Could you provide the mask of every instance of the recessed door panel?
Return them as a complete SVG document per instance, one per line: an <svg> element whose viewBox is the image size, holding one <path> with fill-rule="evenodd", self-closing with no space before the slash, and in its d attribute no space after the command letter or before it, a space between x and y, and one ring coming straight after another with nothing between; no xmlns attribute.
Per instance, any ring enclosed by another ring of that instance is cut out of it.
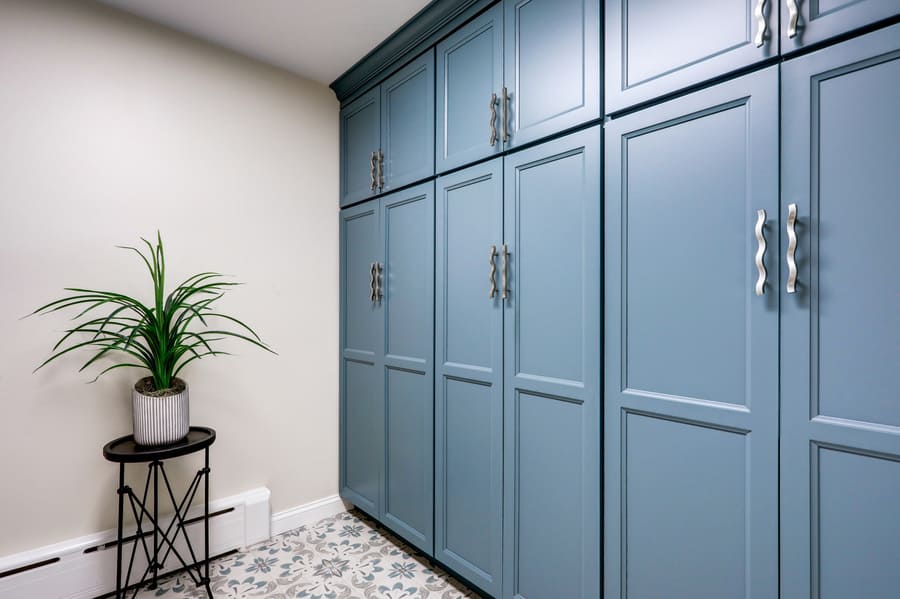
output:
<svg viewBox="0 0 900 599"><path fill-rule="evenodd" d="M474 585L497 598L501 593L501 525L503 488L502 351L501 247L503 240L503 188L501 159L497 159L437 179L435 342L436 353L435 418L435 556Z"/></svg>
<svg viewBox="0 0 900 599"><path fill-rule="evenodd" d="M381 86L382 130L382 149L384 157L384 191L390 190L434 175L434 51L430 50L385 81Z"/></svg>
<svg viewBox="0 0 900 599"><path fill-rule="evenodd" d="M341 126L341 173L341 206L343 207L373 195L376 191L377 179L373 164L372 154L378 152L380 145L381 126L380 91L377 87L342 109L340 114Z"/></svg>
<svg viewBox="0 0 900 599"><path fill-rule="evenodd" d="M498 4L452 34L438 45L436 51L437 92L436 103L436 170L440 173L503 150L500 101L503 75L502 52L503 37L502 26L502 4ZM492 104L492 95L497 98Z"/></svg>
<svg viewBox="0 0 900 599"><path fill-rule="evenodd" d="M607 113L613 113L778 55L778 3L759 0L678 0L663 2L652 0L614 0L605 2L605 100ZM763 5L762 19L758 18L754 10ZM761 30L763 34L760 46L756 43Z"/></svg>
<svg viewBox="0 0 900 599"><path fill-rule="evenodd" d="M900 524L895 503L900 481L900 377L896 366L900 280L895 258L900 254L900 203L896 202L899 185L900 126L895 109L900 101L900 24L790 61L783 66L782 211L796 205L796 292L790 294L783 284L781 320L781 389L783 438L781 446L782 596L841 597L885 597L895 595L898 583L894 567L885 565L900 556Z"/></svg>
<svg viewBox="0 0 900 599"><path fill-rule="evenodd" d="M511 129L510 146L517 146L600 117L600 84L602 65L600 61L600 3L592 0L511 0L505 3L504 82L510 93L508 123Z"/></svg>
<svg viewBox="0 0 900 599"><path fill-rule="evenodd" d="M507 156L505 163L504 237L510 254L506 262L508 295L504 305L504 478L504 597L540 598L554 595L583 599L599 597L600 474L600 312L600 127L596 127Z"/></svg>
<svg viewBox="0 0 900 599"><path fill-rule="evenodd" d="M611 121L606 128L605 265L605 522L604 594L613 597L742 597L768 599L777 595L778 577L778 131L778 70L772 67ZM759 262L760 238L766 243Z"/></svg>
<svg viewBox="0 0 900 599"><path fill-rule="evenodd" d="M894 0L794 0L797 10L796 29L791 29L791 13L789 1L784 0L781 9L781 44L783 53L787 53L805 46L826 40L830 38L900 14L900 5Z"/></svg>
<svg viewBox="0 0 900 599"><path fill-rule="evenodd" d="M384 263L381 283L385 303L384 370L385 403L384 490L382 520L398 534L428 555L433 555L433 335L434 220L433 183L430 182L384 196L380 201Z"/></svg>

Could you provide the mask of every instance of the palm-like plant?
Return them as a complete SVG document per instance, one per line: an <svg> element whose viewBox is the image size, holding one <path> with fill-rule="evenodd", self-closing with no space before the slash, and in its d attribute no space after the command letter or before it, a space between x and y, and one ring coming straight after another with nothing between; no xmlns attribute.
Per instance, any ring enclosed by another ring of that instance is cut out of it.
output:
<svg viewBox="0 0 900 599"><path fill-rule="evenodd" d="M204 272L191 276L165 296L165 259L161 237L158 232L156 246L141 237L148 251L128 246L117 246L138 253L149 271L153 282L154 302L150 308L138 300L120 293L78 288L65 288L72 294L40 307L31 314L45 314L75 307L81 310L72 320L81 322L68 329L52 349L52 354L35 371L64 355L81 348L90 348L96 351L78 371L81 372L105 356L118 353L127 356L126 361L109 366L101 371L91 383L110 370L128 367L148 369L152 375L153 394L163 394L172 388L176 377L187 364L202 357L229 354L214 347L216 343L230 337L248 342L270 352L275 353L251 328L236 318L217 312L214 306L228 288L240 284L225 280L224 275L214 272ZM237 331L210 325L221 320L236 325ZM102 308L112 308L106 315L97 317L95 311Z"/></svg>

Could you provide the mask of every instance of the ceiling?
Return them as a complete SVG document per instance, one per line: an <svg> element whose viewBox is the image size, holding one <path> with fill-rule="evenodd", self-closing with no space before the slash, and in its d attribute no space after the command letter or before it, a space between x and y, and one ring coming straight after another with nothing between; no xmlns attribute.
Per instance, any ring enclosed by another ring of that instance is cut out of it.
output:
<svg viewBox="0 0 900 599"><path fill-rule="evenodd" d="M426 5L427 0L98 0L103 3L235 51L261 61L281 67L309 79L328 84L343 73Z"/></svg>

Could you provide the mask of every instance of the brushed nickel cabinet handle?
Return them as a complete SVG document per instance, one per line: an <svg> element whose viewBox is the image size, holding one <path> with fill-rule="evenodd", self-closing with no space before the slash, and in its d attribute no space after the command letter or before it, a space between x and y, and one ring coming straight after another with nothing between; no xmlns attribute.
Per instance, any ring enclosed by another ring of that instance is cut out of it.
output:
<svg viewBox="0 0 900 599"><path fill-rule="evenodd" d="M383 297L382 281L383 265L379 262L375 262L375 278L376 300L381 301Z"/></svg>
<svg viewBox="0 0 900 599"><path fill-rule="evenodd" d="M502 248L502 299L507 299L509 294L508 285L508 262L509 254L507 245L503 243Z"/></svg>
<svg viewBox="0 0 900 599"><path fill-rule="evenodd" d="M379 192L383 191L384 187L384 156L380 148L377 153L378 169L378 182Z"/></svg>
<svg viewBox="0 0 900 599"><path fill-rule="evenodd" d="M757 47L762 47L767 36L767 23L764 12L767 0L758 0L754 12L757 23L757 33L754 42Z"/></svg>
<svg viewBox="0 0 900 599"><path fill-rule="evenodd" d="M376 187L376 152L372 151L370 158L370 191L374 191Z"/></svg>
<svg viewBox="0 0 900 599"><path fill-rule="evenodd" d="M786 292L792 294L796 292L796 285L798 273L795 256L798 240L797 235L795 230L797 217L797 204L793 203L788 206L787 234L788 236L788 245L786 258L788 269L788 276L786 288Z"/></svg>
<svg viewBox="0 0 900 599"><path fill-rule="evenodd" d="M492 92L490 103L490 130L489 145L493 147L496 143L498 138L496 125L497 113L496 109L497 99L497 94Z"/></svg>
<svg viewBox="0 0 900 599"><path fill-rule="evenodd" d="M493 299L497 292L496 281L495 283L496 267L495 258L497 254L497 250L495 245L490 245L490 271L489 275L490 279L490 284L489 299Z"/></svg>
<svg viewBox="0 0 900 599"><path fill-rule="evenodd" d="M786 0L789 15L788 32L788 37L792 38L796 37L798 31L799 11L798 0Z"/></svg>
<svg viewBox="0 0 900 599"><path fill-rule="evenodd" d="M376 299L376 266L374 262L370 263L370 267L369 271L370 277L370 301L374 303Z"/></svg>
<svg viewBox="0 0 900 599"><path fill-rule="evenodd" d="M509 140L508 129L508 104L509 98L506 86L503 86L501 103L502 115L501 114L502 121L501 125L502 133L502 140L505 144Z"/></svg>
<svg viewBox="0 0 900 599"><path fill-rule="evenodd" d="M767 246L766 240L764 234L764 227L766 220L766 211L762 209L757 211L758 217L755 227L755 233L758 243L758 247L755 256L755 262L758 273L758 277L755 288L755 292L757 296L761 296L765 293L765 288L767 273L764 263L764 258Z"/></svg>

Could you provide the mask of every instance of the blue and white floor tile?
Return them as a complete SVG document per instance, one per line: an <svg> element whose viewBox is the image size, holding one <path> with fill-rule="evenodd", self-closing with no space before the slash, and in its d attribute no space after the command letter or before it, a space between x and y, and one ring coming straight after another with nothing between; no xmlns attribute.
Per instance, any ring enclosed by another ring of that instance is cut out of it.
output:
<svg viewBox="0 0 900 599"><path fill-rule="evenodd" d="M268 598L277 599L455 599L480 596L431 564L419 553L357 513L344 512L309 526L301 527L249 548L246 552L237 553L215 560L210 567L211 587L215 598L230 599ZM205 590L196 588L187 573L162 579L157 589L141 591L138 598L197 599L206 597Z"/></svg>

